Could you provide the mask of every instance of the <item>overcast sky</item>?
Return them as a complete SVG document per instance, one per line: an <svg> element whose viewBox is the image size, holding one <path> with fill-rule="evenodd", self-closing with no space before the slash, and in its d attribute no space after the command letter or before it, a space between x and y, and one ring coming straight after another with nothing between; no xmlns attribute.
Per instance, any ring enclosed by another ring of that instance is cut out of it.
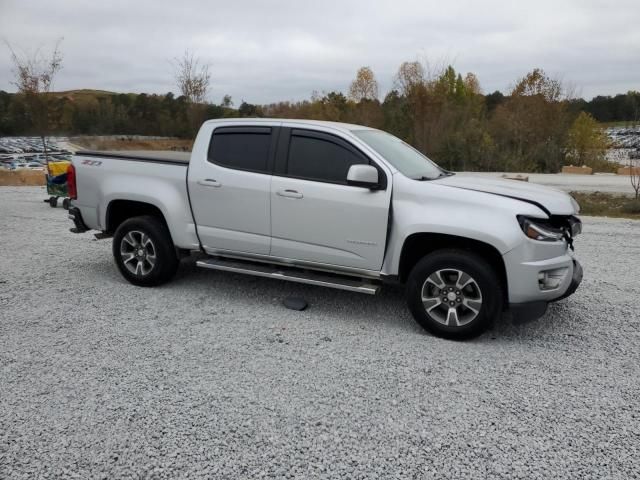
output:
<svg viewBox="0 0 640 480"><path fill-rule="evenodd" d="M379 82L382 97L391 87L399 63L418 59L433 64L452 63L457 71L476 73L484 92L505 91L519 78L536 66L576 87L576 93L588 99L595 95L623 93L631 89L640 90L640 2L636 0L605 0L467 1L395 0L387 1L281 0L170 1L132 0L0 0L0 36L18 49L28 51L52 45L57 37L63 37L64 66L55 83L55 90L90 88L126 92L164 93L175 89L170 60L188 49L211 65L212 87L208 98L216 103L228 92L237 106L242 100L257 103L308 98L314 90L319 92L335 90L346 91L359 66L371 66ZM10 58L6 47L0 44L0 88L12 92Z"/></svg>

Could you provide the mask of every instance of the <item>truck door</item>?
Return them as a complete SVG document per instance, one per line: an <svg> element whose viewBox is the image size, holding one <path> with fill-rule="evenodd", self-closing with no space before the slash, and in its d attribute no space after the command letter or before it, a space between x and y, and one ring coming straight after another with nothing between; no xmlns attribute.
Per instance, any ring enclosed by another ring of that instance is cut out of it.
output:
<svg viewBox="0 0 640 480"><path fill-rule="evenodd" d="M269 126L225 126L214 129L206 155L206 161L191 162L188 178L191 205L200 240L205 250L211 254L229 252L238 252L268 255L270 250L270 185L277 127Z"/></svg>
<svg viewBox="0 0 640 480"><path fill-rule="evenodd" d="M332 134L311 130L282 128L278 158L271 186L272 256L344 267L378 271L381 267L384 255L391 196L391 180L381 168L346 140ZM350 166L359 163L372 164L378 168L385 188L377 190L347 185L346 178Z"/></svg>

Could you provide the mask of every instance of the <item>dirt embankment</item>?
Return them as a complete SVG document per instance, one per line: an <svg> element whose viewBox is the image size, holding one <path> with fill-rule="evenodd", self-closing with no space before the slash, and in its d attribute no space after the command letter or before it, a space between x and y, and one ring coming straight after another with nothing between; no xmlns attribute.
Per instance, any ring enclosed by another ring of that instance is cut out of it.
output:
<svg viewBox="0 0 640 480"><path fill-rule="evenodd" d="M46 185L45 173L42 171L22 169L10 171L8 170L0 170L0 186L35 186Z"/></svg>
<svg viewBox="0 0 640 480"><path fill-rule="evenodd" d="M164 139L122 138L109 138L84 136L82 137L74 137L69 140L74 144L88 150L104 150L108 151L121 150L139 150L180 151L191 151L194 140L168 138Z"/></svg>

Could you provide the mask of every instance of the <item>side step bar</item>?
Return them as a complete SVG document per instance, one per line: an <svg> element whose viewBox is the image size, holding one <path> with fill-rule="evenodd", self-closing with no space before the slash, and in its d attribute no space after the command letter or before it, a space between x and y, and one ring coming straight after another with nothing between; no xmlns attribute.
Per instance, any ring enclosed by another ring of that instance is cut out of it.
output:
<svg viewBox="0 0 640 480"><path fill-rule="evenodd" d="M346 277L335 275L296 269L267 264L258 264L247 262L216 258L208 258L206 259L197 261L196 266L203 268L232 272L295 282L344 290L374 295L379 291L380 285L369 283L361 279Z"/></svg>

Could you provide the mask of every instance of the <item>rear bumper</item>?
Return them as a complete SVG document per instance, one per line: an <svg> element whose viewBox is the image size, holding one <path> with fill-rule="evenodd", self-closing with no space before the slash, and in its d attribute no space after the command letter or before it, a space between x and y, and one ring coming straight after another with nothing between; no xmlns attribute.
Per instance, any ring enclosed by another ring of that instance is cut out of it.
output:
<svg viewBox="0 0 640 480"><path fill-rule="evenodd" d="M581 265L577 260L573 259L573 273L568 287L564 293L557 297L549 300L543 300L520 303L511 303L509 306L514 323L524 323L535 320L543 316L547 309L548 303L558 301L568 297L574 293L582 282L583 276L583 270Z"/></svg>
<svg viewBox="0 0 640 480"><path fill-rule="evenodd" d="M68 218L72 220L75 226L69 230L74 233L83 233L91 229L85 224L80 211L77 207L70 206L69 211Z"/></svg>

